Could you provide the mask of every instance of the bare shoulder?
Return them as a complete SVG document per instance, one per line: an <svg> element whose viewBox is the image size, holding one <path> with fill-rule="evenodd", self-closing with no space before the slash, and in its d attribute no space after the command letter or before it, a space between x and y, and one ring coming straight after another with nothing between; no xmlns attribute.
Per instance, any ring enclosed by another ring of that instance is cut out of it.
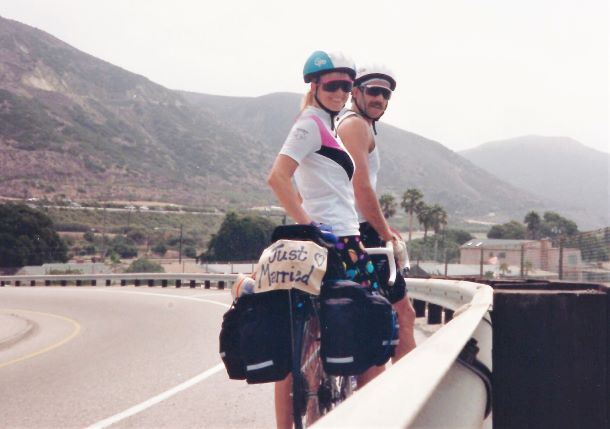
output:
<svg viewBox="0 0 610 429"><path fill-rule="evenodd" d="M337 129L337 131L342 140L346 143L346 140L357 139L358 141L367 140L369 139L363 137L370 135L369 134L369 126L365 119L357 115L352 115L342 120Z"/></svg>

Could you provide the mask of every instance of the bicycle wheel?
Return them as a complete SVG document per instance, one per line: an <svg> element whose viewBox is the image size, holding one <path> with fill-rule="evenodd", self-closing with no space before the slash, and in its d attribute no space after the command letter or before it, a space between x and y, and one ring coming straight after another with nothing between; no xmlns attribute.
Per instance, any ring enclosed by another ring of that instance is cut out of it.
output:
<svg viewBox="0 0 610 429"><path fill-rule="evenodd" d="M311 425L326 411L320 402L320 394L325 377L319 355L320 341L319 321L316 309L316 300L313 296L291 290L293 294L293 320L294 334L293 339L294 343L293 356L293 411L295 428L299 429Z"/></svg>
<svg viewBox="0 0 610 429"><path fill-rule="evenodd" d="M319 304L317 298L311 295L298 292L293 294L293 325L294 329L293 370L293 409L295 428L300 429L311 425L323 415L330 411L355 391L355 376L330 376L324 372L320 354L320 331Z"/></svg>

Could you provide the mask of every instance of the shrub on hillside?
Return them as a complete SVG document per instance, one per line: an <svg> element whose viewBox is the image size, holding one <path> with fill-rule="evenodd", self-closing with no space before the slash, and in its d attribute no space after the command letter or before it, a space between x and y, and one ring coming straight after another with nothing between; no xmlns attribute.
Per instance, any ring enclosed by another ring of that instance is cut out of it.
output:
<svg viewBox="0 0 610 429"><path fill-rule="evenodd" d="M161 273L165 272L164 268L159 264L144 258L140 258L132 262L129 267L124 272L131 273Z"/></svg>

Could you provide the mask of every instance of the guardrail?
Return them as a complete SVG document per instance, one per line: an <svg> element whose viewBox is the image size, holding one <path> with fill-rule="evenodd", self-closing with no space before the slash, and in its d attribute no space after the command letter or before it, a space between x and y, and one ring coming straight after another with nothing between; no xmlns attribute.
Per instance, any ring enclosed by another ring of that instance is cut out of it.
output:
<svg viewBox="0 0 610 429"><path fill-rule="evenodd" d="M410 298L428 302L428 316L438 308L444 308L447 323L423 343L315 424L315 429L373 427L396 428L440 427L471 428L492 427L491 404L492 327L489 315L493 302L493 289L489 286L472 282L432 279L407 279Z"/></svg>
<svg viewBox="0 0 610 429"><path fill-rule="evenodd" d="M489 314L493 301L493 289L487 285L463 281L409 278L408 283L409 295L413 300L419 316L427 314L429 323L441 323L443 311L446 324L423 343L318 422L315 428L385 427L390 428L419 427L449 427L470 428L491 427L491 366L492 328ZM41 275L0 276L0 286L34 286L101 285L168 286L172 281L176 287L184 286L209 288L213 281L219 289L231 286L238 276L234 274L197 273L130 273L126 274ZM421 304L427 304L427 311Z"/></svg>
<svg viewBox="0 0 610 429"><path fill-rule="evenodd" d="M237 274L203 273L124 273L122 274L77 274L55 275L28 275L0 276L0 288L7 285L16 286L50 286L54 285L65 286L71 285L80 286L89 285L94 286L103 285L108 286L117 285L124 286L129 285L140 286L145 285L166 287L172 283L178 288L182 286L196 287L201 286L209 288L213 282L220 290L230 286L237 279Z"/></svg>

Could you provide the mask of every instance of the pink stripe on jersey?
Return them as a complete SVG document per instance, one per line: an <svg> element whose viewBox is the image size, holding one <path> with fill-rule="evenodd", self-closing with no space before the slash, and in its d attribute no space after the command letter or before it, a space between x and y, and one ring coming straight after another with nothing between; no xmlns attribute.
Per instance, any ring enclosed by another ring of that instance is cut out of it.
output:
<svg viewBox="0 0 610 429"><path fill-rule="evenodd" d="M322 145L323 146L343 151L344 150L338 143L335 139L328 131L326 127L322 121L317 115L311 115L306 117L312 119L316 122L321 133Z"/></svg>

